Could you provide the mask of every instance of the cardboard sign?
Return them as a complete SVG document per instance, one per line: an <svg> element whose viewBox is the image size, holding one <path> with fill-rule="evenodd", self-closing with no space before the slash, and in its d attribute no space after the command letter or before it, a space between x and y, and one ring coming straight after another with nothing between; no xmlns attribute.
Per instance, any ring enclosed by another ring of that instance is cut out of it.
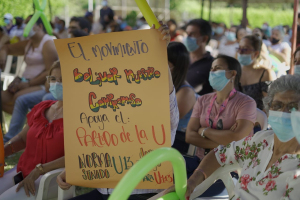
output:
<svg viewBox="0 0 300 200"><path fill-rule="evenodd" d="M98 188L114 188L128 170L146 154L158 148L171 146L168 69L166 45L157 29L103 34L85 37L55 40L55 44L61 62L63 82L64 122L64 135L67 182L74 185ZM173 182L173 171L170 163L162 163L152 170L138 185L137 189L163 189L169 187Z"/></svg>

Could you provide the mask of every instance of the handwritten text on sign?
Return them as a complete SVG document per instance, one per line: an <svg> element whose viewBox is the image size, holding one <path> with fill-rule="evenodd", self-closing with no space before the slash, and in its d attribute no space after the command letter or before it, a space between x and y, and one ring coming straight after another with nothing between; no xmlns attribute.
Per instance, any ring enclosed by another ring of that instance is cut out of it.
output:
<svg viewBox="0 0 300 200"><path fill-rule="evenodd" d="M168 70L166 50L166 45L157 30L143 30L118 33L104 34L78 38L55 40L55 44L61 61L64 93L64 129L67 181L72 184L88 187L105 188L114 188L127 171L140 159L148 153L158 148L171 146L168 75ZM163 189L169 187L173 182L172 167L170 163L162 163L152 170L141 182L137 188L142 189Z"/></svg>

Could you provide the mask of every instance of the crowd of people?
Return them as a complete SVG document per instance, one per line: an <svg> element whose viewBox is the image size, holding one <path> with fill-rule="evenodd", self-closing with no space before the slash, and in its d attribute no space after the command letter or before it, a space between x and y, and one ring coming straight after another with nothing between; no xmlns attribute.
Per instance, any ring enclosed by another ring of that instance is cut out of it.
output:
<svg viewBox="0 0 300 200"><path fill-rule="evenodd" d="M182 154L186 162L186 170L188 181L186 197L188 198L196 186L202 182L220 167L236 163L242 168L241 175L232 171L232 176L240 180L236 184L234 200L247 199L277 199L287 197L291 199L299 199L300 173L299 167L300 141L299 123L300 119L299 105L300 101L300 75L287 75L291 60L291 31L288 26L269 27L265 22L261 28L257 27L234 25L228 27L222 22L209 22L202 19L193 19L180 26L173 18L161 26L158 30L167 42L169 74L170 117L172 146ZM64 167L63 120L63 86L61 72L61 67L53 40L114 32L147 29L151 28L143 17L137 19L134 27L130 26L110 8L107 1L103 1L99 20L94 20L93 12L86 12L84 16L73 16L67 28L64 20L56 16L52 23L53 29L53 36L48 35L41 19L38 19L30 31L28 37L23 37L23 32L32 15L28 16L24 21L22 17L14 17L9 13L4 15L5 26L0 28L0 68L4 71L7 55L18 56L23 54L26 65L24 73L12 81L6 90L1 92L1 101L3 111L12 115L8 132L4 135L5 149L5 157L10 156L19 151L25 150L17 165L12 169L6 172L0 180L0 199L33 199L37 192L42 175L52 170ZM72 199L107 199L114 189L99 188L88 193ZM160 190L134 190L129 199L134 200L146 199L157 194ZM221 181L217 181L201 196L208 197L217 195L223 191L225 187ZM72 186L65 179L67 172L63 171L56 179L61 189L68 189ZM257 113L263 111L268 117L269 130L262 130L263 125L257 120ZM294 53L294 66L300 66L300 46ZM194 156L186 156L190 144L196 146L197 150ZM24 179L16 185L12 178L21 171ZM163 192L166 193L174 191L174 186Z"/></svg>

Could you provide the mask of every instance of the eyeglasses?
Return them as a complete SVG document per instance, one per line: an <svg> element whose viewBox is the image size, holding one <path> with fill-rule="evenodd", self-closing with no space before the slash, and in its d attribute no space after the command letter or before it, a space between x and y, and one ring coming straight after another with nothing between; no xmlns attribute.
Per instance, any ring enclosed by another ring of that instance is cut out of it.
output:
<svg viewBox="0 0 300 200"><path fill-rule="evenodd" d="M287 111L290 112L294 109L298 110L298 108L299 102L293 102L286 104L283 103L278 101L275 101L270 104L270 109L276 111L284 111L285 109L289 110Z"/></svg>
<svg viewBox="0 0 300 200"><path fill-rule="evenodd" d="M250 52L256 51L252 49L240 48L236 48L237 52L241 54L252 53Z"/></svg>
<svg viewBox="0 0 300 200"><path fill-rule="evenodd" d="M62 83L62 78L57 78L54 76L46 76L48 84L49 83L54 83L58 82Z"/></svg>

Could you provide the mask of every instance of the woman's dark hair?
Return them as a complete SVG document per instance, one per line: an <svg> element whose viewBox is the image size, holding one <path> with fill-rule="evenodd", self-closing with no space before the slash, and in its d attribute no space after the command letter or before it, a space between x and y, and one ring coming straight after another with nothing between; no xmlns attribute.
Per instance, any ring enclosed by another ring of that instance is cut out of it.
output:
<svg viewBox="0 0 300 200"><path fill-rule="evenodd" d="M213 60L219 59L223 59L226 63L228 67L228 70L233 70L237 71L234 84L235 88L236 89L241 92L242 92L242 87L240 81L242 73L241 66L239 62L234 58L229 56L223 55L219 55Z"/></svg>
<svg viewBox="0 0 300 200"><path fill-rule="evenodd" d="M40 16L37 21L36 20L35 24L38 25L42 24L43 28L43 30L46 34L47 32L44 25L42 20ZM33 15L32 15L27 16L31 18L29 19L31 19Z"/></svg>
<svg viewBox="0 0 300 200"><path fill-rule="evenodd" d="M259 55L260 54L262 45L262 41L258 36L254 35L248 35L244 37L243 38L243 39L247 39L249 40L252 47L253 47L255 51L259 51Z"/></svg>
<svg viewBox="0 0 300 200"><path fill-rule="evenodd" d="M172 75L173 83L175 87L176 92L179 90L180 86L184 83L188 69L190 63L189 62L189 54L186 48L182 43L178 42L172 42L168 45L167 49L168 57L168 61L173 64L174 67L172 71Z"/></svg>

